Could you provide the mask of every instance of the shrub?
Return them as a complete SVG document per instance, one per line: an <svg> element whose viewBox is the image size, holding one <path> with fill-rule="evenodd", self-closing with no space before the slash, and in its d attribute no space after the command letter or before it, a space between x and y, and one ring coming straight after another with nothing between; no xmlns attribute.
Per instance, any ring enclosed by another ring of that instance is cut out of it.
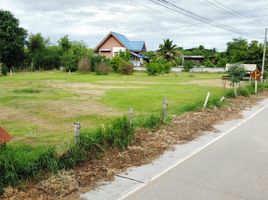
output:
<svg viewBox="0 0 268 200"><path fill-rule="evenodd" d="M203 103L204 102L199 101L198 102L190 103L178 108L176 111L176 115L177 113L178 115L186 112L189 112L197 110L202 107Z"/></svg>
<svg viewBox="0 0 268 200"><path fill-rule="evenodd" d="M110 65L111 65L113 70L116 72L118 72L119 64L120 66L121 62L125 61L120 57L116 56L117 57L113 57L110 61Z"/></svg>
<svg viewBox="0 0 268 200"><path fill-rule="evenodd" d="M8 74L8 68L5 66L1 66L1 73L4 77L5 76Z"/></svg>
<svg viewBox="0 0 268 200"><path fill-rule="evenodd" d="M78 69L79 71L84 73L86 72L90 72L91 70L91 64L88 58L84 58L80 60L78 65Z"/></svg>
<svg viewBox="0 0 268 200"><path fill-rule="evenodd" d="M163 67L160 63L156 62L150 62L152 63L147 63L146 66L147 74L152 75L156 75L162 73L163 69Z"/></svg>
<svg viewBox="0 0 268 200"><path fill-rule="evenodd" d="M246 71L242 65L238 64L235 65L231 67L230 66L229 73L229 78L232 83L234 88L234 93L236 97L237 95L237 93L236 84L240 82L244 77L246 75Z"/></svg>
<svg viewBox="0 0 268 200"><path fill-rule="evenodd" d="M127 117L122 117L124 118L119 118L112 122L111 125L107 126L105 129L105 141L110 147L114 147L118 148L122 150L126 149L131 141L134 137L134 130L133 126L131 126Z"/></svg>
<svg viewBox="0 0 268 200"><path fill-rule="evenodd" d="M134 65L131 63L124 60L121 62L120 63L118 67L118 72L122 74L128 75L133 73L134 69Z"/></svg>
<svg viewBox="0 0 268 200"><path fill-rule="evenodd" d="M164 69L163 69L165 73L170 73L171 70L174 65L172 62L167 62L165 63L164 64Z"/></svg>
<svg viewBox="0 0 268 200"><path fill-rule="evenodd" d="M104 62L100 62L102 63L99 63L95 69L95 72L99 75L108 75L112 70L109 64Z"/></svg>
<svg viewBox="0 0 268 200"><path fill-rule="evenodd" d="M247 97L250 96L250 92L249 91L246 87L241 87L243 88L239 88L238 91L238 95L241 96Z"/></svg>
<svg viewBox="0 0 268 200"><path fill-rule="evenodd" d="M204 65L207 67L212 67L210 68L214 67L215 67L215 66L210 59L206 59L204 62Z"/></svg>
<svg viewBox="0 0 268 200"><path fill-rule="evenodd" d="M233 90L228 90L225 95L226 98L235 98L236 96Z"/></svg>
<svg viewBox="0 0 268 200"><path fill-rule="evenodd" d="M189 72L194 66L196 64L192 61L185 61L183 68L185 72Z"/></svg>
<svg viewBox="0 0 268 200"><path fill-rule="evenodd" d="M97 66L102 62L106 62L107 60L107 58L103 56L97 55L93 55L95 56L92 56L90 60L91 62L91 69L92 71L96 71Z"/></svg>
<svg viewBox="0 0 268 200"><path fill-rule="evenodd" d="M140 127L148 129L154 131L158 130L159 128L163 123L163 121L160 115L152 115L154 114L151 115L137 118L135 122L134 121L134 126L136 127Z"/></svg>

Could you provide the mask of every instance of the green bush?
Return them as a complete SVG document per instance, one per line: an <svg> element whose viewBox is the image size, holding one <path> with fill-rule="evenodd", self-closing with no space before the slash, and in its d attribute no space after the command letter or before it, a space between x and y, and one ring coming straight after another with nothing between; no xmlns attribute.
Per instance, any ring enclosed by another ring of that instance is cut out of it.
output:
<svg viewBox="0 0 268 200"><path fill-rule="evenodd" d="M129 144L134 137L134 130L133 126L131 126L127 117L122 117L124 118L119 118L111 123L111 125L108 125L105 129L105 141L110 147L114 147L118 148L122 150L126 149Z"/></svg>
<svg viewBox="0 0 268 200"><path fill-rule="evenodd" d="M212 67L210 68L214 67L215 67L215 66L210 59L206 59L204 62L204 65L207 67Z"/></svg>
<svg viewBox="0 0 268 200"><path fill-rule="evenodd" d="M133 73L134 71L134 65L131 63L127 61L123 60L119 63L118 70L118 72L122 74L129 75Z"/></svg>
<svg viewBox="0 0 268 200"><path fill-rule="evenodd" d="M250 92L249 91L246 87L241 87L243 88L239 88L237 93L238 93L239 96L249 97L250 96Z"/></svg>
<svg viewBox="0 0 268 200"><path fill-rule="evenodd" d="M185 72L189 72L194 66L196 64L192 61L185 61L183 68Z"/></svg>
<svg viewBox="0 0 268 200"><path fill-rule="evenodd" d="M232 90L227 90L226 94L225 95L226 98L235 98L236 97L234 91Z"/></svg>
<svg viewBox="0 0 268 200"><path fill-rule="evenodd" d="M171 70L174 65L172 62L168 62L164 63L164 72L166 73L170 73Z"/></svg>
<svg viewBox="0 0 268 200"><path fill-rule="evenodd" d="M147 63L146 66L146 70L148 75L154 75L161 74L163 71L163 67L160 63L156 62L150 62L152 63Z"/></svg>
<svg viewBox="0 0 268 200"><path fill-rule="evenodd" d="M151 115L137 118L134 122L134 126L137 127L145 128L150 130L154 131L158 130L163 123L163 121L160 115L152 115L154 114Z"/></svg>
<svg viewBox="0 0 268 200"><path fill-rule="evenodd" d="M1 66L1 73L4 77L5 76L8 74L8 68L5 66Z"/></svg>
<svg viewBox="0 0 268 200"><path fill-rule="evenodd" d="M84 58L80 60L78 66L78 70L83 73L90 72L91 70L91 63L89 59L88 58Z"/></svg>
<svg viewBox="0 0 268 200"><path fill-rule="evenodd" d="M95 69L95 72L99 75L107 75L112 71L111 67L108 63L102 62L100 63L99 63Z"/></svg>
<svg viewBox="0 0 268 200"><path fill-rule="evenodd" d="M108 59L106 57L98 55L95 55L90 58L91 64L91 70L94 71L95 71L98 65L102 62L108 62Z"/></svg>
<svg viewBox="0 0 268 200"><path fill-rule="evenodd" d="M113 57L110 61L110 65L111 65L113 70L116 72L118 72L119 64L120 66L121 62L125 61L120 57L117 56Z"/></svg>
<svg viewBox="0 0 268 200"><path fill-rule="evenodd" d="M190 103L178 108L176 111L176 114L180 115L181 114L187 112L189 112L197 110L202 107L203 103L204 102L199 101L198 102Z"/></svg>

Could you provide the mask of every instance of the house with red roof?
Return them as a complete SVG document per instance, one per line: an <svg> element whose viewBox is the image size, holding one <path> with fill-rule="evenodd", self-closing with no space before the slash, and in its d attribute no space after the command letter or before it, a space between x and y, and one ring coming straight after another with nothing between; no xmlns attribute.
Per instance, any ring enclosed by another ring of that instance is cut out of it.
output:
<svg viewBox="0 0 268 200"><path fill-rule="evenodd" d="M125 36L121 34L113 32L111 32L96 46L95 50L99 55L104 56L110 58L112 58L118 54L118 52L127 50L130 52L131 56L131 61L135 67L139 67L143 64L145 59L148 59L148 57L144 55L143 56L143 52L146 52L146 46L144 41L131 41Z"/></svg>

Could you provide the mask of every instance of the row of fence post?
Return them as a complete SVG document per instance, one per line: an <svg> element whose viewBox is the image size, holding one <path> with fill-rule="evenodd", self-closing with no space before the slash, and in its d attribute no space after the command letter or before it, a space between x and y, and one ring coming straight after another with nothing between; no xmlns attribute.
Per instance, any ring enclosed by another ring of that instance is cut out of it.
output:
<svg viewBox="0 0 268 200"><path fill-rule="evenodd" d="M161 115L164 124L168 123L167 122L168 116L168 98L166 97L164 97L162 103L162 111ZM74 137L75 143L77 146L80 142L80 132L81 126L80 122L75 122L74 125ZM133 108L129 108L128 113L128 115L130 126L133 126L133 121L134 115ZM203 110L207 107L211 93L212 92L208 92L205 99L203 106ZM223 96L220 100L221 104L224 101L225 97Z"/></svg>

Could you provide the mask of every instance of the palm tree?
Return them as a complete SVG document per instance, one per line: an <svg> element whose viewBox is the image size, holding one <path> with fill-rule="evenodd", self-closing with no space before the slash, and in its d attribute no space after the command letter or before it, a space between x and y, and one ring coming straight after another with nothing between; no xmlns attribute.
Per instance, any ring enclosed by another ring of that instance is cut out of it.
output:
<svg viewBox="0 0 268 200"><path fill-rule="evenodd" d="M173 41L169 39L164 39L162 44L159 45L159 49L158 51L160 55L161 56L165 59L169 61L174 60L176 55L178 55L178 48L176 44L173 44Z"/></svg>

